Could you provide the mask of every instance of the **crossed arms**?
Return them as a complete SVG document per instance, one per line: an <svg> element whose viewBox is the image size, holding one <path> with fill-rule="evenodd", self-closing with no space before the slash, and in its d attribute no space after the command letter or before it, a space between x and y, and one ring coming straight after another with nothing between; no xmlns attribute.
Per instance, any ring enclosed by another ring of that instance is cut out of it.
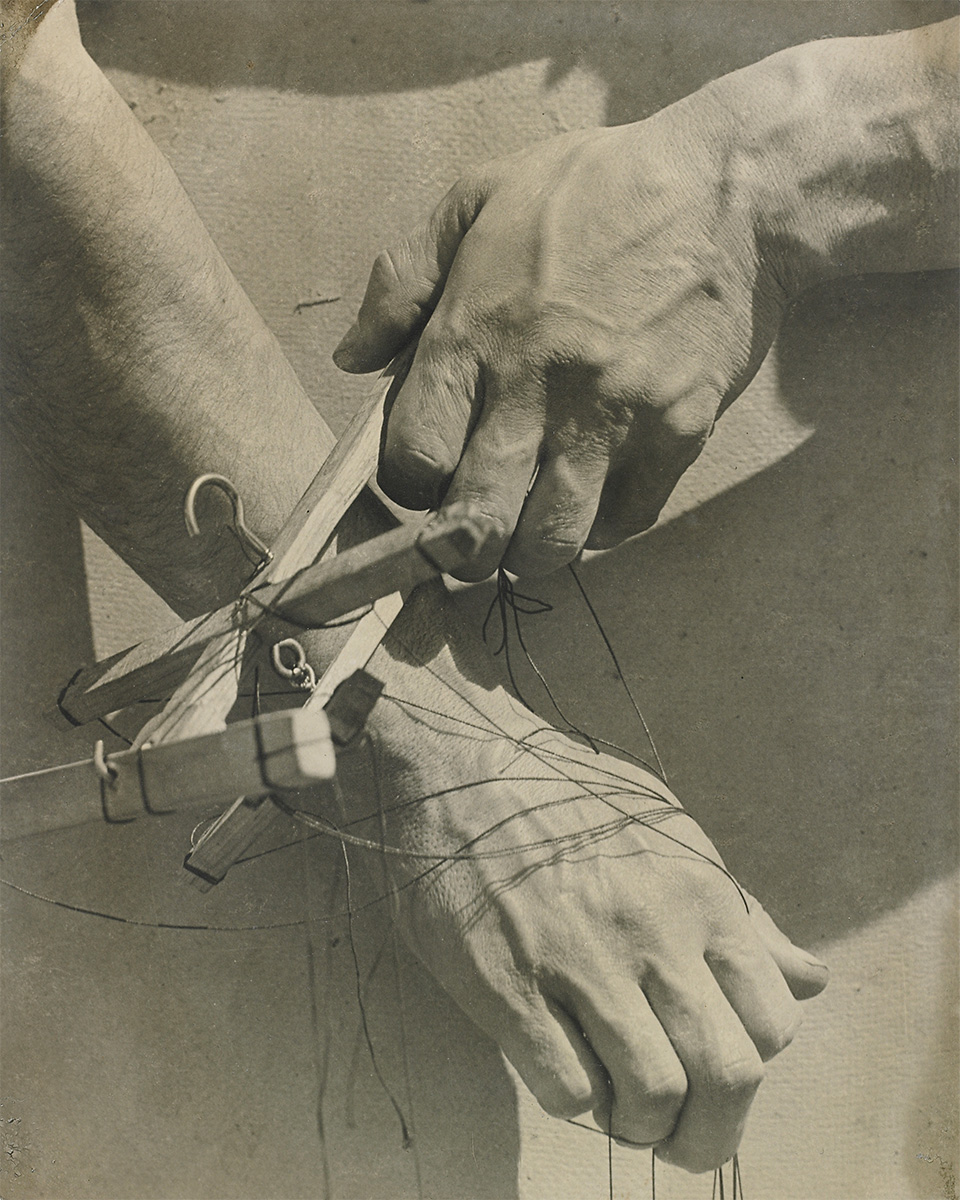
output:
<svg viewBox="0 0 960 1200"><path fill-rule="evenodd" d="M411 857L389 859L404 937L456 1000L502 1047L547 1111L567 1117L592 1109L601 1127L692 1170L710 1169L734 1153L766 1060L789 1043L800 1017L796 1000L822 988L826 969L793 946L722 871L715 849L655 775L550 733L507 693L478 635L440 588L416 595L373 667L395 698L374 713L378 781L390 840ZM944 256L939 229L911 243L908 221L876 219L896 205L864 201L861 183L848 181L848 203L830 187L832 223L802 210L810 181L777 193L778 217L764 226L770 253L742 264L732 249L752 245L736 203L722 210L737 237L712 258L675 251L703 247L705 214L719 242L718 210L702 192L679 227L668 180L657 185L656 222L649 223L651 173L630 185L629 164L653 167L666 152L694 156L684 178L701 184L733 134L723 115L751 85L743 72L701 120L692 98L648 123L553 141L458 187L427 228L377 265L357 328L339 358L352 369L372 369L421 336L416 358L391 412L382 480L402 500L470 497L502 523L497 557L474 567L480 577L506 552L508 566L543 571L569 558L587 538L609 543L647 523L715 414L702 400L731 400L762 356L791 294L831 270L840 243L857 269L937 265ZM4 362L6 420L87 521L184 616L234 595L249 567L230 537L186 538L179 506L190 480L203 471L223 471L238 484L261 536L270 541L334 440L210 240L168 165L83 49L68 2L33 24L4 101ZM945 132L934 118L940 51L924 51L910 154L929 169L919 206L938 220L949 190ZM357 758L342 771L349 819L373 821L369 759ZM425 874L417 854L455 852L480 840L498 854L452 858L443 870ZM342 535L361 538L379 529L377 506L367 498L352 511ZM583 250L575 296L565 235L599 227ZM340 634L315 634L307 650L318 667L332 656ZM593 193L607 188L602 222L583 219L584 190ZM638 225L625 235L611 205L619 197ZM872 226L886 250L867 260ZM491 296L490 309L470 309L466 297ZM518 771L517 747L537 748ZM600 854L593 839L598 828L610 829ZM545 228L560 232L556 246L538 235ZM650 316L654 284L663 304ZM543 844L568 847L546 857Z"/></svg>

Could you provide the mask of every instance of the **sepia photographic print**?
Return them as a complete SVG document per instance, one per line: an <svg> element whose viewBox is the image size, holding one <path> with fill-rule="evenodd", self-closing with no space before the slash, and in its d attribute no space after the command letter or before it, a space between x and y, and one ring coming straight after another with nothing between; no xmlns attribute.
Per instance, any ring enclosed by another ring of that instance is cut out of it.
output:
<svg viewBox="0 0 960 1200"><path fill-rule="evenodd" d="M0 1196L19 1200L956 1200L958 1152L957 454L958 450L958 23L953 0L1 0L2 297L0 898L3 930Z"/></svg>

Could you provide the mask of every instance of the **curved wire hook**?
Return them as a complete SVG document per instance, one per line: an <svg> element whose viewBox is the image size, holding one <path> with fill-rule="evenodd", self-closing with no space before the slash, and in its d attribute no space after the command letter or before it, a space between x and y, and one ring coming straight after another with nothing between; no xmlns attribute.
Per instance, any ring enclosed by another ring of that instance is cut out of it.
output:
<svg viewBox="0 0 960 1200"><path fill-rule="evenodd" d="M273 558L271 550L245 523L243 502L236 488L228 478L220 474L209 473L198 476L193 482L187 492L184 501L184 517L188 534L192 537L199 536L201 531L196 516L195 507L198 494L205 486L215 486L225 493L231 502L232 510L232 521L228 524L242 544L258 555L260 561L267 562Z"/></svg>

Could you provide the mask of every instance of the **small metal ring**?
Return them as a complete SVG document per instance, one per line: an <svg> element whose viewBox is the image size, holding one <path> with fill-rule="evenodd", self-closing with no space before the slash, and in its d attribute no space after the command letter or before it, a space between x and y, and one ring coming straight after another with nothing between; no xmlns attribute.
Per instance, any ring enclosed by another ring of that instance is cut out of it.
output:
<svg viewBox="0 0 960 1200"><path fill-rule="evenodd" d="M277 642L271 648L271 661L276 673L304 690L314 691L316 685L316 676L312 667L306 660L306 656L302 646L296 638L288 638ZM295 661L291 667L283 662L282 655L283 650L291 650L295 655Z"/></svg>
<svg viewBox="0 0 960 1200"><path fill-rule="evenodd" d="M296 638L287 638L275 643L271 649L271 661L274 669L280 676L289 680L295 679L302 673L306 663L306 656L302 646ZM295 663L291 666L287 666L282 659L282 650L292 650L295 656Z"/></svg>

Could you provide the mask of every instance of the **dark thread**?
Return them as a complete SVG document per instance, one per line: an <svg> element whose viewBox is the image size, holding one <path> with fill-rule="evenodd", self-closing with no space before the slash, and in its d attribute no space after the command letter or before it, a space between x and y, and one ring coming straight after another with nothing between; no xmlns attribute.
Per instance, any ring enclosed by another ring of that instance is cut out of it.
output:
<svg viewBox="0 0 960 1200"><path fill-rule="evenodd" d="M595 626L603 641L620 682L643 729L659 769L657 773L664 783L668 783L666 773L650 730L626 678L610 640L595 608L588 595L576 571L572 561L567 567L590 614Z"/></svg>
<svg viewBox="0 0 960 1200"><path fill-rule="evenodd" d="M274 606L283 598L283 591L276 597L273 605L265 603L257 598L254 592L247 593L243 599L252 603L260 612L296 629L301 631L324 630L332 630L356 624L375 607L372 603L346 616L325 622L304 622L281 612Z"/></svg>
<svg viewBox="0 0 960 1200"><path fill-rule="evenodd" d="M303 920L291 921L262 925L228 926L145 921L73 904L32 891L6 879L0 879L0 884L32 899L72 912L122 924L145 928L161 929L185 932L238 932L269 931L297 927L303 924Z"/></svg>
<svg viewBox="0 0 960 1200"><path fill-rule="evenodd" d="M99 724L103 726L106 730L121 741L125 743L128 747L133 745L133 741L111 725L103 716L97 718Z"/></svg>
<svg viewBox="0 0 960 1200"><path fill-rule="evenodd" d="M372 1067L383 1091L394 1110L400 1124L403 1150L409 1149L412 1142L403 1112L381 1071L370 1033L362 991L362 975L354 935L353 920L354 912L351 896L351 881L349 859L346 846L341 843L341 850L344 868L346 911L348 934L355 975L356 993L363 1033Z"/></svg>
<svg viewBox="0 0 960 1200"><path fill-rule="evenodd" d="M532 707L526 699L516 678L511 656L510 635L511 616L515 636L528 666L535 674L550 702L569 732L584 739L597 754L599 749L589 734L574 724L560 706L552 690L531 655L526 645L520 623L520 614L531 616L547 614L552 611L552 606L546 602L519 592L503 568L499 567L497 575L497 593L491 602L481 630L485 644L488 639L489 626L495 611L500 615L500 641L493 653L495 658L503 653L507 672L514 695L528 709Z"/></svg>

